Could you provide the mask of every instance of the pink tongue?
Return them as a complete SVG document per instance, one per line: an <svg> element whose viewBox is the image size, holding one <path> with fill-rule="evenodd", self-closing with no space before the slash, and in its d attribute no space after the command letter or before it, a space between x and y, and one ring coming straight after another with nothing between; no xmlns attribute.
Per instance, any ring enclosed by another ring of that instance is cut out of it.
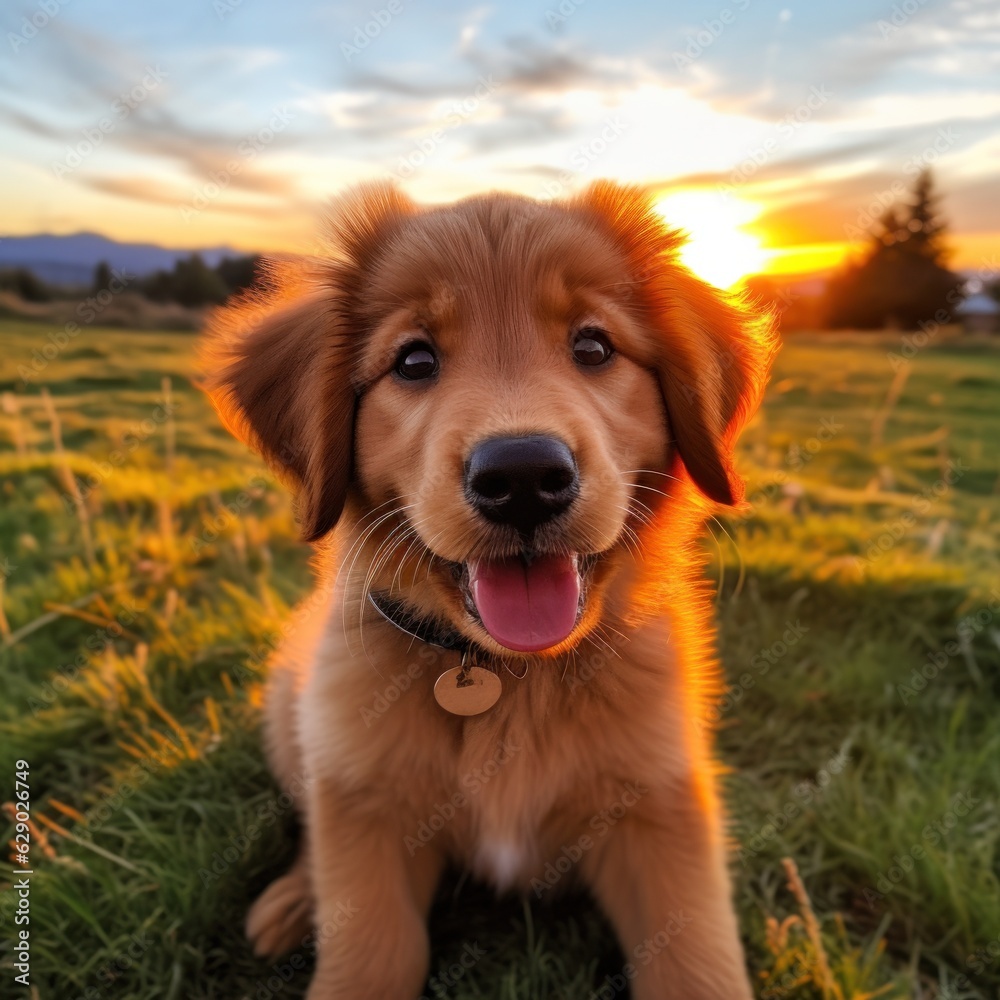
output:
<svg viewBox="0 0 1000 1000"><path fill-rule="evenodd" d="M474 562L469 565L471 590L477 609L487 631L500 644L513 650L528 652L539 651L558 644L568 637L576 624L580 593L580 580L572 556L535 556L528 565L518 557L503 560Z"/></svg>

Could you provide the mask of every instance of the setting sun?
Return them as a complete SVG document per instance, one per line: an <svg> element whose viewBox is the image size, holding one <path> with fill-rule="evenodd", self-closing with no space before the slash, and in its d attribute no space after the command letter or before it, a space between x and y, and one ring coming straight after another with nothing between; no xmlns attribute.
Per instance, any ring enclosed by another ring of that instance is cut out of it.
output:
<svg viewBox="0 0 1000 1000"><path fill-rule="evenodd" d="M759 205L715 191L690 189L671 193L657 200L656 207L668 224L685 231L689 236L680 253L683 263L704 280L721 288L729 288L746 276L766 270L769 254L757 237L743 229L763 211Z"/></svg>

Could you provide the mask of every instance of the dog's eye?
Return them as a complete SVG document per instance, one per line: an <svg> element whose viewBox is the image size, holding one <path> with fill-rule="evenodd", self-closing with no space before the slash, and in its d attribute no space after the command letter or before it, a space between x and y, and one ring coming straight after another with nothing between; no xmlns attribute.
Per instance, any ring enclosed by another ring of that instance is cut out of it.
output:
<svg viewBox="0 0 1000 1000"><path fill-rule="evenodd" d="M615 352L606 333L596 327L586 327L577 332L573 345L573 355L576 362L581 365L590 367L599 366L607 363Z"/></svg>
<svg viewBox="0 0 1000 1000"><path fill-rule="evenodd" d="M437 374L439 367L438 359L432 347L424 342L413 342L402 347L397 359L395 369L396 373L401 377L408 380L419 380L429 378Z"/></svg>

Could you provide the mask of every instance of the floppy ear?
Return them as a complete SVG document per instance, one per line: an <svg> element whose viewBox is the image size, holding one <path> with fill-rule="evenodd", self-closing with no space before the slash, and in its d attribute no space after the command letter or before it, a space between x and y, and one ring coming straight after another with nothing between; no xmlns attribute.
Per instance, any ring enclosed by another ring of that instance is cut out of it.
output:
<svg viewBox="0 0 1000 1000"><path fill-rule="evenodd" d="M413 211L412 202L387 183L358 186L333 202L327 219L326 240L317 257L270 260L267 282L210 315L203 356L207 388L215 406L229 429L261 454L297 490L299 518L305 540L314 541L331 531L340 517L352 475L353 427L358 388L353 381L354 357L362 330L356 314L365 275L390 243L405 217Z"/></svg>
<svg viewBox="0 0 1000 1000"><path fill-rule="evenodd" d="M658 378L677 457L696 486L706 497L721 504L736 505L743 500L744 483L734 469L733 454L736 438L759 405L776 345L771 316L754 312L743 297L727 294L698 279L679 262L678 251L683 242L682 234L670 229L655 210L649 193L600 181L585 192L580 201L597 217L629 260L638 281L634 304L651 336L648 359Z"/></svg>
<svg viewBox="0 0 1000 1000"><path fill-rule="evenodd" d="M734 449L739 434L756 411L765 388L774 349L771 317L753 314L743 299L727 296L676 265L675 272L651 279L666 286L660 299L663 322L663 346L655 364L677 453L692 480L706 497L718 503L733 506L743 501L745 483L734 467Z"/></svg>
<svg viewBox="0 0 1000 1000"><path fill-rule="evenodd" d="M260 453L274 470L287 479L298 493L298 514L305 539L315 541L334 527L342 511L350 478L355 394L350 378L346 331L336 292L331 289L315 289L300 297L287 298L272 304L249 300L216 313L210 321L211 348L216 353L208 377L210 397L224 422L233 433Z"/></svg>

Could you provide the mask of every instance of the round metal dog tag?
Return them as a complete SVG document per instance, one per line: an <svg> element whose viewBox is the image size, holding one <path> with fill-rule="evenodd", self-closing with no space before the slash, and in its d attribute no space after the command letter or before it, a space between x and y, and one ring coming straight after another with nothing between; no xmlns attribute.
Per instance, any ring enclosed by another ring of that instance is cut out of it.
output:
<svg viewBox="0 0 1000 1000"><path fill-rule="evenodd" d="M485 668L471 665L463 667L455 667L444 672L439 676L434 686L434 696L439 705L448 712L462 716L473 716L483 713L495 705L501 695L502 685L500 679L496 674Z"/></svg>

